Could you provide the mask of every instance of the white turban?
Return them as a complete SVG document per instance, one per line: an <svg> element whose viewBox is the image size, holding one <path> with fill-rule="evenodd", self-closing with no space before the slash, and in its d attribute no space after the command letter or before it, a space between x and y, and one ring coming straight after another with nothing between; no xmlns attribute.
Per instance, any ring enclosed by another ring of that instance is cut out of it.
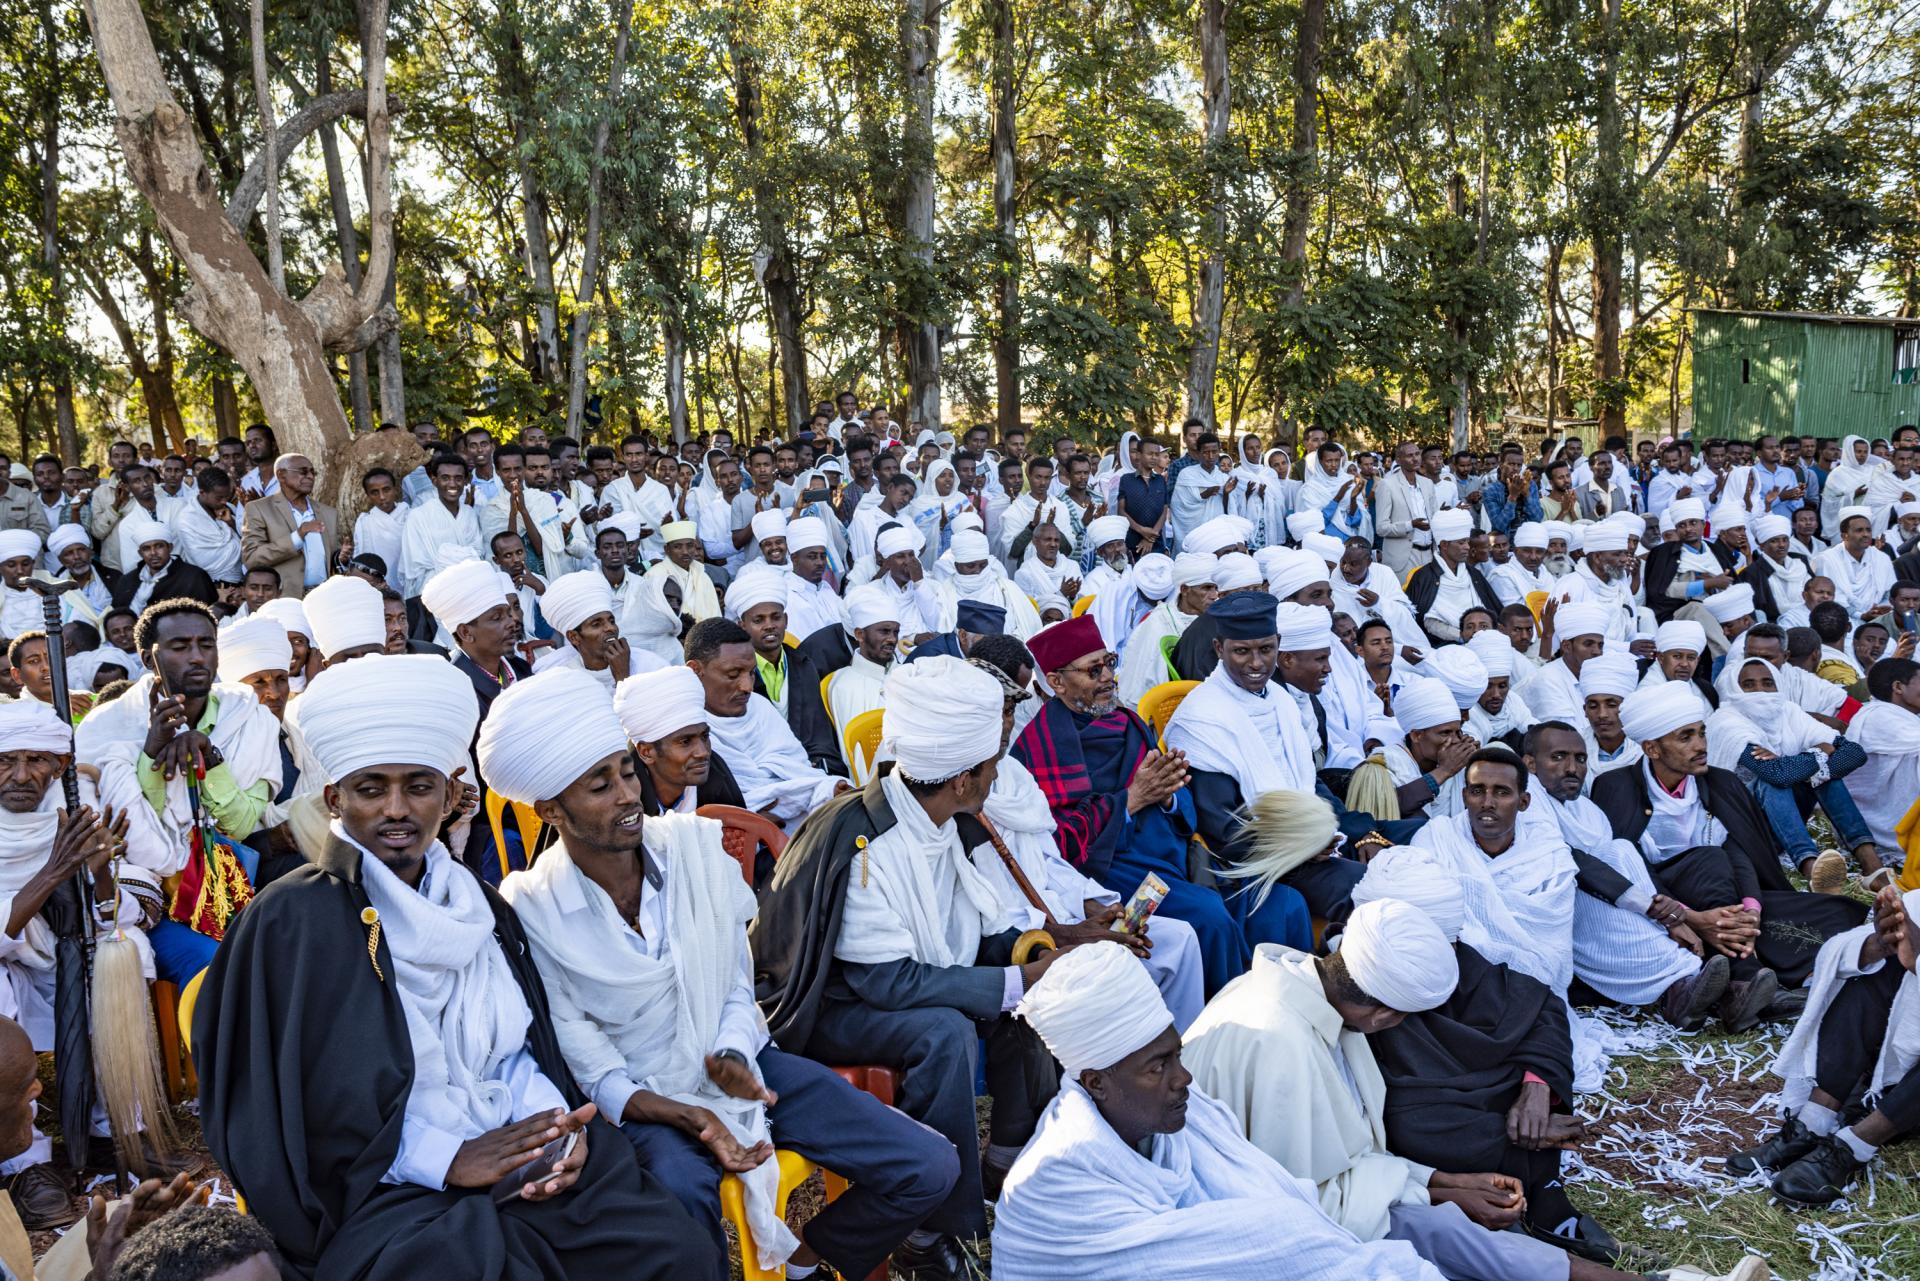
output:
<svg viewBox="0 0 1920 1281"><path fill-rule="evenodd" d="M1615 511L1605 519L1605 523L1618 526L1631 538L1638 539L1644 538L1646 531L1646 521L1642 514L1629 510Z"/></svg>
<svg viewBox="0 0 1920 1281"><path fill-rule="evenodd" d="M1440 511L1431 518L1430 531L1435 541L1452 541L1470 537L1472 530L1472 516L1463 510L1455 508Z"/></svg>
<svg viewBox="0 0 1920 1281"><path fill-rule="evenodd" d="M749 562L726 588L725 616L735 621L757 605L776 604L785 609L792 574L762 562Z"/></svg>
<svg viewBox="0 0 1920 1281"><path fill-rule="evenodd" d="M306 615L301 601L287 598L278 598L267 603L251 616L270 619L280 624L287 633L299 632L311 645L313 638L313 632Z"/></svg>
<svg viewBox="0 0 1920 1281"><path fill-rule="evenodd" d="M1871 522L1873 515L1872 507L1863 505L1849 505L1840 508L1837 515L1836 528L1844 528L1845 523L1850 519L1856 517L1866 518Z"/></svg>
<svg viewBox="0 0 1920 1281"><path fill-rule="evenodd" d="M1706 596L1701 603L1717 622L1724 624L1735 619L1753 614L1755 609L1753 587L1747 583L1739 583L1723 591Z"/></svg>
<svg viewBox="0 0 1920 1281"><path fill-rule="evenodd" d="M1152 601L1163 601L1174 589L1174 562L1169 556L1155 552L1142 555L1132 568L1132 586L1145 598Z"/></svg>
<svg viewBox="0 0 1920 1281"><path fill-rule="evenodd" d="M1430 652L1420 666L1422 673L1439 680L1453 696L1455 709L1467 709L1475 706L1486 690L1489 678L1487 667L1466 645L1442 645Z"/></svg>
<svg viewBox="0 0 1920 1281"><path fill-rule="evenodd" d="M776 508L756 513L750 521L751 537L757 543L773 537L785 537L788 529L788 522L784 512Z"/></svg>
<svg viewBox="0 0 1920 1281"><path fill-rule="evenodd" d="M1188 533L1182 545L1185 551L1216 555L1223 550L1236 544L1244 544L1246 538L1239 523L1231 517L1219 516L1203 522Z"/></svg>
<svg viewBox="0 0 1920 1281"><path fill-rule="evenodd" d="M893 669L885 680L881 754L890 753L907 779L931 784L944 782L999 755L1002 736L1003 697L1000 682L963 660L939 655Z"/></svg>
<svg viewBox="0 0 1920 1281"><path fill-rule="evenodd" d="M907 527L896 525L880 531L876 538L876 551L878 559L883 560L903 552L917 552L919 541L916 531Z"/></svg>
<svg viewBox="0 0 1920 1281"><path fill-rule="evenodd" d="M846 604L850 623L856 630L891 621L897 625L900 621L900 611L894 593L883 589L877 584L868 584L848 594Z"/></svg>
<svg viewBox="0 0 1920 1281"><path fill-rule="evenodd" d="M47 540L47 550L56 557L68 547L79 545L91 545L91 541L85 530L78 524L65 524L54 529Z"/></svg>
<svg viewBox="0 0 1920 1281"><path fill-rule="evenodd" d="M1693 520L1705 521L1706 511L1704 500L1696 498L1689 498L1673 501L1667 510L1675 526L1684 521Z"/></svg>
<svg viewBox="0 0 1920 1281"><path fill-rule="evenodd" d="M460 562L436 573L425 582L420 594L423 605L451 632L460 626L473 621L504 602L497 569L492 562L475 559Z"/></svg>
<svg viewBox="0 0 1920 1281"><path fill-rule="evenodd" d="M367 645L383 646L386 640L385 603L378 589L360 577L349 575L337 575L324 581L306 593L303 604L313 630L313 644L327 660L346 650Z"/></svg>
<svg viewBox="0 0 1920 1281"><path fill-rule="evenodd" d="M1466 645L1480 661L1490 679L1503 677L1512 678L1514 663L1514 651L1508 636L1494 629L1485 629L1475 634Z"/></svg>
<svg viewBox="0 0 1920 1281"><path fill-rule="evenodd" d="M174 542L174 535L167 524L136 510L123 519L120 528L124 536L136 550L152 542L164 542L170 545ZM24 532L31 539L33 552L38 553L40 542L38 536L26 531L7 531L12 532ZM15 551L14 555L23 554Z"/></svg>
<svg viewBox="0 0 1920 1281"><path fill-rule="evenodd" d="M1899 519L1914 515L1920 515L1920 502L1896 502L1893 506L1894 518ZM1779 520L1786 524L1785 518L1773 517L1769 519Z"/></svg>
<svg viewBox="0 0 1920 1281"><path fill-rule="evenodd" d="M1511 540L1512 546L1516 548L1528 548L1544 550L1549 543L1544 525L1538 522L1525 521L1514 530Z"/></svg>
<svg viewBox="0 0 1920 1281"><path fill-rule="evenodd" d="M0 752L40 752L54 754L67 754L73 752L73 728L63 723L50 706L32 697L21 697L0 704Z"/></svg>
<svg viewBox="0 0 1920 1281"><path fill-rule="evenodd" d="M1085 546L1096 551L1110 542L1125 539L1130 527L1126 517L1115 515L1108 515L1096 518L1085 526Z"/></svg>
<svg viewBox="0 0 1920 1281"><path fill-rule="evenodd" d="M1214 556L1202 553L1183 552L1172 561L1172 576L1175 587L1184 587L1215 583L1214 573L1218 562Z"/></svg>
<svg viewBox="0 0 1920 1281"><path fill-rule="evenodd" d="M610 529L619 531L629 542L638 541L642 524L640 514L629 511L617 511L600 522L602 530Z"/></svg>
<svg viewBox="0 0 1920 1281"><path fill-rule="evenodd" d="M1545 521L1542 526L1549 544L1556 539L1567 541L1571 547L1575 537L1575 531L1573 525L1567 522L1557 521Z"/></svg>
<svg viewBox="0 0 1920 1281"><path fill-rule="evenodd" d="M1264 581L1258 564L1252 557L1244 553L1229 553L1218 558L1214 572L1213 581L1222 592L1255 586Z"/></svg>
<svg viewBox="0 0 1920 1281"><path fill-rule="evenodd" d="M971 508L967 507L952 515L950 519L950 529L956 533L962 530L970 530L984 533L985 526L981 516Z"/></svg>
<svg viewBox="0 0 1920 1281"><path fill-rule="evenodd" d="M1582 666L1578 684L1582 699L1598 696L1614 696L1624 699L1636 690L1639 678L1638 666L1629 654L1606 652L1588 659Z"/></svg>
<svg viewBox="0 0 1920 1281"><path fill-rule="evenodd" d="M1345 546L1340 539L1324 533L1310 533L1301 540L1301 548L1317 556L1325 564L1338 563L1344 552Z"/></svg>
<svg viewBox="0 0 1920 1281"><path fill-rule="evenodd" d="M1708 710L1702 699L1692 688L1692 683L1670 681L1637 690L1623 701L1619 712L1623 730L1629 739L1642 743L1663 737L1689 724L1705 722Z"/></svg>
<svg viewBox="0 0 1920 1281"><path fill-rule="evenodd" d="M950 546L952 558L956 565L973 563L986 560L990 554L990 546L984 534L974 530L966 530L953 533Z"/></svg>
<svg viewBox="0 0 1920 1281"><path fill-rule="evenodd" d="M1465 921L1465 901L1458 874L1432 851L1417 846L1392 846L1375 854L1366 866L1366 873L1351 892L1351 902L1356 908L1382 899L1408 903L1426 913L1449 941L1457 940Z"/></svg>
<svg viewBox="0 0 1920 1281"><path fill-rule="evenodd" d="M824 521L817 517L805 516L789 522L786 533L789 554L816 548L824 548L827 543L827 531Z"/></svg>
<svg viewBox="0 0 1920 1281"><path fill-rule="evenodd" d="M1362 990L1386 1008L1408 1014L1427 1011L1444 1003L1458 986L1458 961L1452 946L1439 924L1423 909L1400 899L1383 898L1355 907L1345 926L1338 955L1344 958L1349 973Z"/></svg>
<svg viewBox="0 0 1920 1281"><path fill-rule="evenodd" d="M1288 516L1285 523L1288 532L1296 542L1303 540L1308 534L1325 532L1325 519L1318 511L1295 512Z"/></svg>
<svg viewBox="0 0 1920 1281"><path fill-rule="evenodd" d="M1612 612L1608 607L1597 602L1583 600L1561 604L1556 611L1553 624L1555 636L1561 641L1584 635L1604 635L1608 630Z"/></svg>
<svg viewBox="0 0 1920 1281"><path fill-rule="evenodd" d="M1674 516L1671 507L1663 511L1658 519L1659 532L1663 535L1674 531Z"/></svg>
<svg viewBox="0 0 1920 1281"><path fill-rule="evenodd" d="M23 557L30 558L37 557L41 548L41 539L31 531L23 529L0 530L0 562Z"/></svg>
<svg viewBox="0 0 1920 1281"><path fill-rule="evenodd" d="M1269 591L1283 601L1312 585L1330 582L1330 573L1327 562L1319 553L1302 549L1288 552L1283 559L1276 556L1268 568Z"/></svg>
<svg viewBox="0 0 1920 1281"><path fill-rule="evenodd" d="M1291 653L1306 653L1318 650L1330 650L1336 641L1331 624L1331 616L1325 608L1305 606L1289 601L1281 601L1277 606L1275 614L1280 650Z"/></svg>
<svg viewBox="0 0 1920 1281"><path fill-rule="evenodd" d="M1711 512L1711 524L1717 530L1724 528L1744 528L1747 523L1747 511L1736 502L1724 502Z"/></svg>
<svg viewBox="0 0 1920 1281"><path fill-rule="evenodd" d="M698 535L696 522L690 520L671 521L661 527L660 532L663 545L681 541L696 539Z"/></svg>
<svg viewBox="0 0 1920 1281"><path fill-rule="evenodd" d="M1626 551L1629 535L1625 529L1610 522L1597 522L1587 526L1584 532L1584 548L1588 553Z"/></svg>
<svg viewBox="0 0 1920 1281"><path fill-rule="evenodd" d="M1768 513L1753 517L1748 524L1749 534L1756 543L1764 543L1776 538L1788 536L1791 531L1791 521L1787 518Z"/></svg>
<svg viewBox="0 0 1920 1281"><path fill-rule="evenodd" d="M552 627L564 635L598 614L613 612L615 604L611 588L601 570L594 569L573 572L559 576L549 583L539 602L540 611Z"/></svg>
<svg viewBox="0 0 1920 1281"><path fill-rule="evenodd" d="M479 717L477 697L468 676L444 658L431 655L382 655L370 656L325 669L309 683L299 702L300 731L326 782L337 783L355 771L380 765L424 767L449 778L465 761Z"/></svg>
<svg viewBox="0 0 1920 1281"><path fill-rule="evenodd" d="M240 683L247 676L264 671L288 672L292 661L292 650L287 630L280 622L263 615L256 615L232 623L220 629L217 638L219 680L224 683Z"/></svg>
<svg viewBox="0 0 1920 1281"><path fill-rule="evenodd" d="M1429 677L1413 677L1395 694L1392 701L1394 716L1402 730L1409 733L1461 721L1461 704L1455 700L1454 692L1443 682Z"/></svg>
<svg viewBox="0 0 1920 1281"><path fill-rule="evenodd" d="M1703 626L1696 621L1685 619L1676 619L1660 625L1656 631L1654 639L1656 652L1687 651L1698 654L1706 650L1706 636Z"/></svg>
<svg viewBox="0 0 1920 1281"><path fill-rule="evenodd" d="M1077 1081L1084 1070L1106 1070L1153 1042L1174 1023L1148 970L1121 943L1101 941L1077 947L1061 956L1026 993L1013 1012L1030 1025L1062 1068L1064 1080Z"/></svg>
<svg viewBox="0 0 1920 1281"><path fill-rule="evenodd" d="M616 684L612 706L628 739L636 743L658 742L683 729L709 724L704 688L699 676L686 666L678 664L631 677Z"/></svg>
<svg viewBox="0 0 1920 1281"><path fill-rule="evenodd" d="M489 789L513 802L530 805L555 798L609 756L626 752L629 743L603 683L582 667L558 666L512 683L494 701L481 725L475 762Z"/></svg>

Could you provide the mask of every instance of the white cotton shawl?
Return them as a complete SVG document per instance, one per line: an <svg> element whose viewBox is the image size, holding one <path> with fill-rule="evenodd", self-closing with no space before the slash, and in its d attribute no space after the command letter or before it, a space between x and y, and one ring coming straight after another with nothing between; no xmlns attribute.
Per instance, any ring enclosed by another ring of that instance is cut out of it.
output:
<svg viewBox="0 0 1920 1281"><path fill-rule="evenodd" d="M1857 560L1842 543L1836 543L1817 556L1812 571L1833 580L1836 601L1844 606L1853 617L1858 619L1874 606L1885 602L1895 580L1891 559L1879 548L1869 545Z"/></svg>
<svg viewBox="0 0 1920 1281"><path fill-rule="evenodd" d="M1087 899L1112 900L1117 896L1069 866L1060 855L1055 839L1056 823L1051 810L1030 771L1013 756L1003 756L982 813L1046 907L1046 915L1063 925L1083 921ZM1028 929L1040 926L1045 918L1027 900L990 841L975 847L969 854L977 870L995 888L1002 903L1010 905Z"/></svg>
<svg viewBox="0 0 1920 1281"><path fill-rule="evenodd" d="M861 865L849 887L835 957L855 964L875 964L906 958L941 967L973 964L982 938L1009 928L1015 917L970 859L953 818L936 827L895 771L882 778L882 789L896 819L894 827L870 841L859 860Z"/></svg>
<svg viewBox="0 0 1920 1281"><path fill-rule="evenodd" d="M1807 985L1808 1003L1771 1068L1784 1082L1780 1100L1789 1110L1806 1103L1815 1081L1820 1031L1825 1015L1846 980L1899 962L1889 957L1867 971L1858 966L1860 947L1874 934L1875 926L1871 920L1859 927L1828 939L1821 947ZM1901 1080L1920 1060L1920 978L1910 971L1902 975L1887 1019L1887 1028L1867 1094L1870 1103L1876 1100L1887 1084ZM1907 891L1902 898L1909 916L1920 913L1920 891Z"/></svg>
<svg viewBox="0 0 1920 1281"><path fill-rule="evenodd" d="M1838 732L1818 722L1783 693L1748 692L1740 688L1738 675L1750 665L1759 664L1774 676L1777 688L1784 685L1779 668L1764 659L1745 657L1727 663L1714 683L1722 701L1706 720L1710 766L1733 770L1747 745L1757 745L1781 757L1794 756L1812 749L1815 744L1832 742Z"/></svg>
<svg viewBox="0 0 1920 1281"><path fill-rule="evenodd" d="M1853 796L1875 842L1882 849L1901 848L1895 830L1920 795L1920 717L1893 703L1872 701L1849 722L1848 735L1853 741L1871 745L1866 762L1846 778L1848 792Z"/></svg>
<svg viewBox="0 0 1920 1281"><path fill-rule="evenodd" d="M532 868L509 875L500 889L525 927L548 992L559 1045L576 1080L588 1083L620 1070L648 1091L714 1112L747 1147L770 1137L764 1104L726 1095L704 1069L728 996L740 974L746 926L756 912L755 900L734 862L721 847L719 822L688 815L648 817L644 830L648 854L664 868L668 946L665 957L651 957L632 946L613 899L575 865L563 841L543 852ZM770 1161L743 1175L752 1236L762 1269L777 1268L799 1243L777 1213L778 1163ZM585 912L563 912L556 892L563 883L585 903Z"/></svg>
<svg viewBox="0 0 1920 1281"><path fill-rule="evenodd" d="M749 694L746 712L737 718L710 714L708 718L713 748L726 762L741 789L746 808L757 811L771 808L775 818L784 824L805 816L832 796L838 780L814 766L784 718L763 695Z"/></svg>
<svg viewBox="0 0 1920 1281"><path fill-rule="evenodd" d="M204 571L216 583L240 582L244 576L240 538L234 527L216 520L208 514L196 499L182 504L170 515L169 522L176 550L183 559ZM397 554L398 540L396 536L395 549Z"/></svg>
<svg viewBox="0 0 1920 1281"><path fill-rule="evenodd" d="M1270 683L1262 699L1235 684L1222 663L1184 699L1166 728L1166 744L1169 750L1185 751L1189 767L1233 776L1245 804L1264 793L1278 789L1312 793L1315 783L1312 742L1295 701L1280 687Z"/></svg>
<svg viewBox="0 0 1920 1281"><path fill-rule="evenodd" d="M1064 1281L1106 1281L1116 1275L1149 1275L1161 1281L1213 1281L1236 1275L1297 1281L1440 1281L1441 1274L1401 1241L1360 1242L1321 1212L1314 1187L1295 1178L1245 1139L1233 1114L1198 1089L1190 1089L1185 1127L1173 1134L1153 1136L1145 1156L1118 1137L1079 1082L1065 1082L1008 1176L994 1225L992 1247L996 1270L1006 1276Z"/></svg>
<svg viewBox="0 0 1920 1281"><path fill-rule="evenodd" d="M425 893L406 885L375 856L361 848L361 881L384 927L384 938L396 964L392 975L406 1018L414 1065L406 1112L445 1132L468 1140L514 1121L512 1092L505 1082L489 1079L505 1061L524 1048L532 1014L494 935L496 922L477 877L452 861L445 846L436 840L426 852ZM331 833L352 843L337 819Z"/></svg>

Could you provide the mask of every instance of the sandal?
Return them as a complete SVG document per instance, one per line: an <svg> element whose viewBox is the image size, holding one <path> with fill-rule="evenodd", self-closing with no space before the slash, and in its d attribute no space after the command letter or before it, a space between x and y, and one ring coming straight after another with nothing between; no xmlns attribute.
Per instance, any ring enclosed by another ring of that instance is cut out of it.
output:
<svg viewBox="0 0 1920 1281"><path fill-rule="evenodd" d="M1885 877L1887 885L1894 883L1894 871L1889 867L1883 866L1870 874L1862 874L1857 878L1859 885L1870 893L1877 893L1882 886L1878 883Z"/></svg>

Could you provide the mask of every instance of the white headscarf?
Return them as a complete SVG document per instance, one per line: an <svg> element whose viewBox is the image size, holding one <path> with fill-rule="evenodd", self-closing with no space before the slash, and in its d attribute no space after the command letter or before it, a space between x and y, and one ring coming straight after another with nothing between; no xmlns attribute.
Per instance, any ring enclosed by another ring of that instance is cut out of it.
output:
<svg viewBox="0 0 1920 1281"><path fill-rule="evenodd" d="M263 671L288 672L292 659L292 650L286 627L273 619L257 616L235 622L221 629L218 634L219 680L225 683L241 683L246 676Z"/></svg>
<svg viewBox="0 0 1920 1281"><path fill-rule="evenodd" d="M1356 907L1384 899L1404 901L1424 911L1449 941L1457 939L1465 922L1465 898L1452 869L1429 850L1404 845L1394 846L1376 853L1366 866L1366 873L1353 889L1350 899Z"/></svg>

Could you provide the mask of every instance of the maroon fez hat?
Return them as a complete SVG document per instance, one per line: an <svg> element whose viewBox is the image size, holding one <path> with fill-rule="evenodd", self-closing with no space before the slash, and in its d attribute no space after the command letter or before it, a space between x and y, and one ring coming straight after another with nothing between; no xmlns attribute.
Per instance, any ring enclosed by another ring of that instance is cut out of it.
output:
<svg viewBox="0 0 1920 1281"><path fill-rule="evenodd" d="M1032 636L1027 643L1038 670L1044 674L1060 670L1086 655L1103 651L1106 647L1098 626L1091 614L1084 614L1043 628Z"/></svg>

